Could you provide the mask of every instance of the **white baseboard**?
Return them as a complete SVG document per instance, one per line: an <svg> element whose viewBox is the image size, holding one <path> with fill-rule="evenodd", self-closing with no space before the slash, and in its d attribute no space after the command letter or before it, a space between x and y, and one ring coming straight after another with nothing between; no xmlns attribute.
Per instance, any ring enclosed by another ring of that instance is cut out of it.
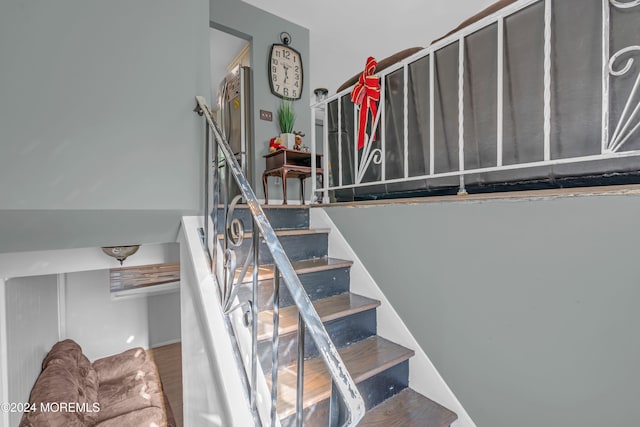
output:
<svg viewBox="0 0 640 427"><path fill-rule="evenodd" d="M181 338L177 339L176 339L165 341L159 343L155 343L151 346L150 344L150 349L174 344L183 342Z"/></svg>
<svg viewBox="0 0 640 427"><path fill-rule="evenodd" d="M377 310L377 317L378 335L411 349L415 351L415 356L409 360L410 368L409 384L411 388L450 409L458 415L458 420L451 425L458 427L477 427L414 337L352 248L323 208L310 209L310 228L327 228L331 230L329 234L329 256L353 261L351 272L351 290L355 293L379 300L381 305Z"/></svg>

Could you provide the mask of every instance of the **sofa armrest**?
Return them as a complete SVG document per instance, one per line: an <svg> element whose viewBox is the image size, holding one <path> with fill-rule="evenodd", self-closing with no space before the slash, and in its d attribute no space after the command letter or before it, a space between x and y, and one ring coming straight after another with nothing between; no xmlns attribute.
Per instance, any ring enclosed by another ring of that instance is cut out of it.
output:
<svg viewBox="0 0 640 427"><path fill-rule="evenodd" d="M44 426L67 426L80 427L91 422L91 418L84 415L89 410L93 410L93 402L88 401L77 374L60 364L50 364L39 376L31 392L29 402L35 407L35 411L24 413L19 427ZM59 410L60 403L72 403L77 405L72 411L66 410ZM52 410L46 410L49 406Z"/></svg>

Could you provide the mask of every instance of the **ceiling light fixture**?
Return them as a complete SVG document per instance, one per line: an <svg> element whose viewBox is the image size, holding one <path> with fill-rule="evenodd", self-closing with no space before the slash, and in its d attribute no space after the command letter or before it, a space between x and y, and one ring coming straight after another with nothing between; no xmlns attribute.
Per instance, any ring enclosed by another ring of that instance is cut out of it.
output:
<svg viewBox="0 0 640 427"><path fill-rule="evenodd" d="M106 254L112 257L117 259L122 266L124 260L138 251L140 245L130 245L128 246L120 246L102 247L102 251Z"/></svg>

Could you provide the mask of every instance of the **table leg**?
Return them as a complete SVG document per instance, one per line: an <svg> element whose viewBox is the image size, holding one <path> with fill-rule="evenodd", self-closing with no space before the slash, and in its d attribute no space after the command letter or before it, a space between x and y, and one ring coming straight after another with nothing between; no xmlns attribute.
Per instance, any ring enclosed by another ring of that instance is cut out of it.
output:
<svg viewBox="0 0 640 427"><path fill-rule="evenodd" d="M306 177L303 174L300 178L301 199L301 205L305 205L304 190L304 182Z"/></svg>
<svg viewBox="0 0 640 427"><path fill-rule="evenodd" d="M287 205L287 175L286 171L283 171L282 176L283 196L283 205Z"/></svg>
<svg viewBox="0 0 640 427"><path fill-rule="evenodd" d="M265 205L268 205L268 176L267 174L263 174L263 189L265 196Z"/></svg>

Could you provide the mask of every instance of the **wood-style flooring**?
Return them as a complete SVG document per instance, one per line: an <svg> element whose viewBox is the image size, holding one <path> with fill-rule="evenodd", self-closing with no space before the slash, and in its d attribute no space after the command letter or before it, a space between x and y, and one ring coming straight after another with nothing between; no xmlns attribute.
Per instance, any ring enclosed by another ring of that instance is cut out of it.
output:
<svg viewBox="0 0 640 427"><path fill-rule="evenodd" d="M177 426L182 427L183 423L182 363L181 356L181 342L158 347L147 350L148 355L154 360L157 366L164 390L176 420Z"/></svg>

